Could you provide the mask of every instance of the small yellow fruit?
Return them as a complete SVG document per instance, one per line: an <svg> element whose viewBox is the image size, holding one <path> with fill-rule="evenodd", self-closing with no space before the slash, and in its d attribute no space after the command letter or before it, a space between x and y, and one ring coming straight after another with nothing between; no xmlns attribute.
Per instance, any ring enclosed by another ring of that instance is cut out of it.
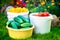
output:
<svg viewBox="0 0 60 40"><path fill-rule="evenodd" d="M50 6L47 7L50 8Z"/></svg>
<svg viewBox="0 0 60 40"><path fill-rule="evenodd" d="M22 10L22 12L28 12L28 9L24 7Z"/></svg>
<svg viewBox="0 0 60 40"><path fill-rule="evenodd" d="M8 10L8 12L19 13L24 12L28 12L28 9L24 7L25 8L18 7L16 8L12 8Z"/></svg>
<svg viewBox="0 0 60 40"><path fill-rule="evenodd" d="M53 2L54 2L54 0L50 1Z"/></svg>
<svg viewBox="0 0 60 40"><path fill-rule="evenodd" d="M9 12L15 12L15 8L12 8L7 11Z"/></svg>
<svg viewBox="0 0 60 40"><path fill-rule="evenodd" d="M18 7L15 9L17 12L18 13L22 12L21 9L23 8L20 7Z"/></svg>
<svg viewBox="0 0 60 40"><path fill-rule="evenodd" d="M56 4L54 3L50 4L53 6Z"/></svg>
<svg viewBox="0 0 60 40"><path fill-rule="evenodd" d="M30 4L30 6L33 6L33 4Z"/></svg>
<svg viewBox="0 0 60 40"><path fill-rule="evenodd" d="M43 1L42 0L41 5L45 5L45 1Z"/></svg>
<svg viewBox="0 0 60 40"><path fill-rule="evenodd" d="M28 9L24 10L27 12L28 12Z"/></svg>

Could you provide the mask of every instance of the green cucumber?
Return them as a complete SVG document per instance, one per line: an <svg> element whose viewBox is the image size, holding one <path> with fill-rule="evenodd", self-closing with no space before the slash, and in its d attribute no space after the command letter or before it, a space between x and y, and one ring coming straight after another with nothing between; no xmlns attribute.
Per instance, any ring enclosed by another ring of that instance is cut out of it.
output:
<svg viewBox="0 0 60 40"><path fill-rule="evenodd" d="M33 26L29 23L24 23L20 25L22 26L20 27L24 28L27 28Z"/></svg>
<svg viewBox="0 0 60 40"><path fill-rule="evenodd" d="M12 21L8 21L7 23L8 27L12 27L11 24Z"/></svg>
<svg viewBox="0 0 60 40"><path fill-rule="evenodd" d="M7 24L8 25L13 21L8 21Z"/></svg>
<svg viewBox="0 0 60 40"><path fill-rule="evenodd" d="M29 23L29 20L26 18L20 15L18 17L22 19L24 22Z"/></svg>
<svg viewBox="0 0 60 40"><path fill-rule="evenodd" d="M20 24L16 22L14 23L18 26L20 26Z"/></svg>
<svg viewBox="0 0 60 40"><path fill-rule="evenodd" d="M14 21L12 23L11 21L12 28L17 29L18 29L18 28Z"/></svg>
<svg viewBox="0 0 60 40"><path fill-rule="evenodd" d="M15 23L17 26L19 30L21 28L21 24L20 24L16 22Z"/></svg>
<svg viewBox="0 0 60 40"><path fill-rule="evenodd" d="M14 20L18 23L23 23L23 20L21 18L15 17Z"/></svg>

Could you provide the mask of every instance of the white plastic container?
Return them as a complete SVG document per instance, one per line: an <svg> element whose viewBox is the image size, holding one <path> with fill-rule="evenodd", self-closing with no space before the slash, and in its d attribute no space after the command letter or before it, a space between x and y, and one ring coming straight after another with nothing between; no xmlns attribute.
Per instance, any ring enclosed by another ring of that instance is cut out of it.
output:
<svg viewBox="0 0 60 40"><path fill-rule="evenodd" d="M30 14L30 22L31 22L31 24L33 24L35 26L35 29L34 29L35 33L45 34L45 33L49 33L51 28L51 21L53 19L52 15L50 14L50 16L47 17L32 16L37 13L32 13ZM38 14L38 13L37 14Z"/></svg>
<svg viewBox="0 0 60 40"><path fill-rule="evenodd" d="M8 20L13 20L14 18L15 17L19 15L21 15L27 18L28 18L28 13L30 12L18 13L7 12L7 16Z"/></svg>

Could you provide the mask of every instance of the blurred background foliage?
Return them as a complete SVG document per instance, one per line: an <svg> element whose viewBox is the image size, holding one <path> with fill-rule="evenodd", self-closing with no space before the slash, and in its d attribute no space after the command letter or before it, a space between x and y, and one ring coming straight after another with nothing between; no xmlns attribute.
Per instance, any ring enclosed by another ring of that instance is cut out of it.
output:
<svg viewBox="0 0 60 40"><path fill-rule="evenodd" d="M51 1L53 0L23 0L25 1L29 1L29 2L27 6L30 4L32 4L33 6L27 8L29 9L33 11L32 9L35 9L33 8L37 9L39 8L35 8L35 6L33 5L33 1L35 5L37 6L37 3L42 1L46 1L46 5L40 7L40 6L38 7L42 9L40 9L41 11L45 11L43 10L46 8L47 10L46 6L50 6L51 5ZM49 8L48 11L49 12L52 14L56 14L54 15L60 16L59 13L60 15L60 0L54 0L55 2L54 1L55 5L56 6L51 6L50 10ZM13 1L16 1L14 0L0 0L0 10L1 8L1 7L5 5L5 4L9 4ZM43 9L41 8L45 8L44 9ZM38 11L39 11L39 10L38 10Z"/></svg>
<svg viewBox="0 0 60 40"><path fill-rule="evenodd" d="M6 4L8 4L12 1L10 0L0 0L0 8Z"/></svg>

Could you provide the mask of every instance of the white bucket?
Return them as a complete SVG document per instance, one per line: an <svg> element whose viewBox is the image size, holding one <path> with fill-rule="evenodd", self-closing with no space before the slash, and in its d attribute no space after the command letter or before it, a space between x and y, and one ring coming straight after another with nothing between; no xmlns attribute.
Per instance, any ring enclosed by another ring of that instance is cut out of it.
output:
<svg viewBox="0 0 60 40"><path fill-rule="evenodd" d="M31 13L30 15L30 19L31 25L32 23L35 27L35 31L34 29L35 33L46 34L44 33L49 33L51 28L51 22L53 18L51 14L49 15L51 16L45 17L44 17L32 16L36 13ZM37 14L38 14L38 13L37 12Z"/></svg>
<svg viewBox="0 0 60 40"><path fill-rule="evenodd" d="M18 13L7 12L7 16L8 20L13 20L14 18L15 17L19 15L21 15L27 18L28 18L28 13L30 12Z"/></svg>

